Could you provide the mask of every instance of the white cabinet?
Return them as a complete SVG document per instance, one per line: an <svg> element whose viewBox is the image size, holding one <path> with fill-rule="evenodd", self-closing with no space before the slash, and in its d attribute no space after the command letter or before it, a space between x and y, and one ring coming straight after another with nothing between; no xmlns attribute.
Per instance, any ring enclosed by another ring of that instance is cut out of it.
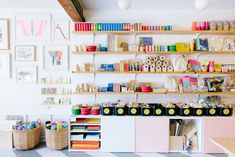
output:
<svg viewBox="0 0 235 157"><path fill-rule="evenodd" d="M102 146L101 147L103 152L135 152L135 117L123 116L106 116L108 117L103 116L102 119L101 129L102 131L102 138L101 136L102 142L101 141Z"/></svg>

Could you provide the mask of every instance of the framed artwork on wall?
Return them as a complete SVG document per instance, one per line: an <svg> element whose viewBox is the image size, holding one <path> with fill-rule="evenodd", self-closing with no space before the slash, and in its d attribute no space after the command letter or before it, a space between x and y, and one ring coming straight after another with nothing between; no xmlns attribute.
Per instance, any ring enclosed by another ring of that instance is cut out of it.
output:
<svg viewBox="0 0 235 157"><path fill-rule="evenodd" d="M53 23L53 28L52 26L53 34L52 32L53 36L53 40L69 40L69 20L54 20Z"/></svg>
<svg viewBox="0 0 235 157"><path fill-rule="evenodd" d="M32 45L18 45L16 46L15 47L15 61L35 61L36 59L36 46Z"/></svg>
<svg viewBox="0 0 235 157"><path fill-rule="evenodd" d="M15 37L17 41L48 41L50 40L51 32L51 15L49 14L28 14L24 15L16 15L15 20Z"/></svg>
<svg viewBox="0 0 235 157"><path fill-rule="evenodd" d="M66 45L46 45L48 46L44 46L44 69L47 70L68 70L68 46Z"/></svg>
<svg viewBox="0 0 235 157"><path fill-rule="evenodd" d="M16 70L16 82L19 83L37 83L37 67L35 66L19 66L21 67L17 67Z"/></svg>
<svg viewBox="0 0 235 157"><path fill-rule="evenodd" d="M9 20L7 19L0 19L0 50L9 50L10 48L10 43L9 45L10 40L9 37L10 39L9 30Z"/></svg>
<svg viewBox="0 0 235 157"><path fill-rule="evenodd" d="M11 72L10 66L11 68L10 63L10 54L6 53L0 53L0 79L10 79L10 70Z"/></svg>

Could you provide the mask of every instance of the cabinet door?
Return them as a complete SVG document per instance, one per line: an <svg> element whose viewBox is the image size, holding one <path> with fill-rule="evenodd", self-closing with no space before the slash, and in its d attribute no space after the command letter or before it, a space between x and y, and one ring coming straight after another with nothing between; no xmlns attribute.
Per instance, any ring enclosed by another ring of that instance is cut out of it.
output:
<svg viewBox="0 0 235 157"><path fill-rule="evenodd" d="M207 153L223 153L223 151L209 140L210 138L215 137L235 137L235 118L229 117L224 117L216 118L212 117L210 118L205 118L204 121L204 152Z"/></svg>
<svg viewBox="0 0 235 157"><path fill-rule="evenodd" d="M169 146L169 119L165 117L136 117L136 152L168 152Z"/></svg>
<svg viewBox="0 0 235 157"><path fill-rule="evenodd" d="M124 117L118 116L109 116L105 117L102 117L102 126L101 131L102 129L101 140L102 138L101 145L102 151L107 152L134 152L135 150L135 118L133 117L128 117L122 116Z"/></svg>

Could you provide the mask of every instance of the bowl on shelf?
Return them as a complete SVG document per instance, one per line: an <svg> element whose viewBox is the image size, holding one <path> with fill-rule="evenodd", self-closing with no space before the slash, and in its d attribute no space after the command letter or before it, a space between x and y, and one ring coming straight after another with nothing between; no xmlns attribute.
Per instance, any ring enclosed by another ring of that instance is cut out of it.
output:
<svg viewBox="0 0 235 157"><path fill-rule="evenodd" d="M82 106L81 109L81 114L84 115L89 115L90 113L91 108L88 106Z"/></svg>
<svg viewBox="0 0 235 157"><path fill-rule="evenodd" d="M232 116L233 114L233 108L232 107L228 108L218 107L217 109L219 117L220 116Z"/></svg>
<svg viewBox="0 0 235 157"><path fill-rule="evenodd" d="M100 107L98 106L92 106L92 107L90 111L91 114L94 115L99 115L100 113Z"/></svg>
<svg viewBox="0 0 235 157"><path fill-rule="evenodd" d="M192 115L195 116L203 116L205 113L205 108L192 108Z"/></svg>
<svg viewBox="0 0 235 157"><path fill-rule="evenodd" d="M143 85L142 87L141 85L141 92L152 92L152 87L151 86L147 86Z"/></svg>
<svg viewBox="0 0 235 157"><path fill-rule="evenodd" d="M192 109L190 108L179 108L179 115L182 116L191 116L192 114Z"/></svg>
<svg viewBox="0 0 235 157"><path fill-rule="evenodd" d="M128 115L135 116L140 115L140 108L138 107L128 107Z"/></svg>
<svg viewBox="0 0 235 157"><path fill-rule="evenodd" d="M114 109L114 107L110 106L102 106L101 109L101 114L104 115L113 115Z"/></svg>
<svg viewBox="0 0 235 157"><path fill-rule="evenodd" d="M205 116L217 116L218 115L217 108L205 108Z"/></svg>
<svg viewBox="0 0 235 157"><path fill-rule="evenodd" d="M73 106L71 110L73 116L74 115L79 115L81 111L80 107L78 106Z"/></svg>
<svg viewBox="0 0 235 157"><path fill-rule="evenodd" d="M92 52L96 51L97 47L95 46L87 46L87 50L88 52Z"/></svg>

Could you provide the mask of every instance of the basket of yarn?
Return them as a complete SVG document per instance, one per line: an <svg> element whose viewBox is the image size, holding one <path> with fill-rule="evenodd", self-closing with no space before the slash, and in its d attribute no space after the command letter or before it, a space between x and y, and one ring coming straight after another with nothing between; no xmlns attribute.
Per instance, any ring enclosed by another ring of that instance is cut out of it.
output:
<svg viewBox="0 0 235 157"><path fill-rule="evenodd" d="M41 123L38 119L37 121L35 121L24 123L19 123L14 126L13 127L13 142L15 149L20 150L28 150L34 148L39 145L40 140L41 128Z"/></svg>
<svg viewBox="0 0 235 157"><path fill-rule="evenodd" d="M47 147L54 150L61 150L68 147L68 123L63 121L58 122L56 121L48 121L45 123L45 127L46 143Z"/></svg>

